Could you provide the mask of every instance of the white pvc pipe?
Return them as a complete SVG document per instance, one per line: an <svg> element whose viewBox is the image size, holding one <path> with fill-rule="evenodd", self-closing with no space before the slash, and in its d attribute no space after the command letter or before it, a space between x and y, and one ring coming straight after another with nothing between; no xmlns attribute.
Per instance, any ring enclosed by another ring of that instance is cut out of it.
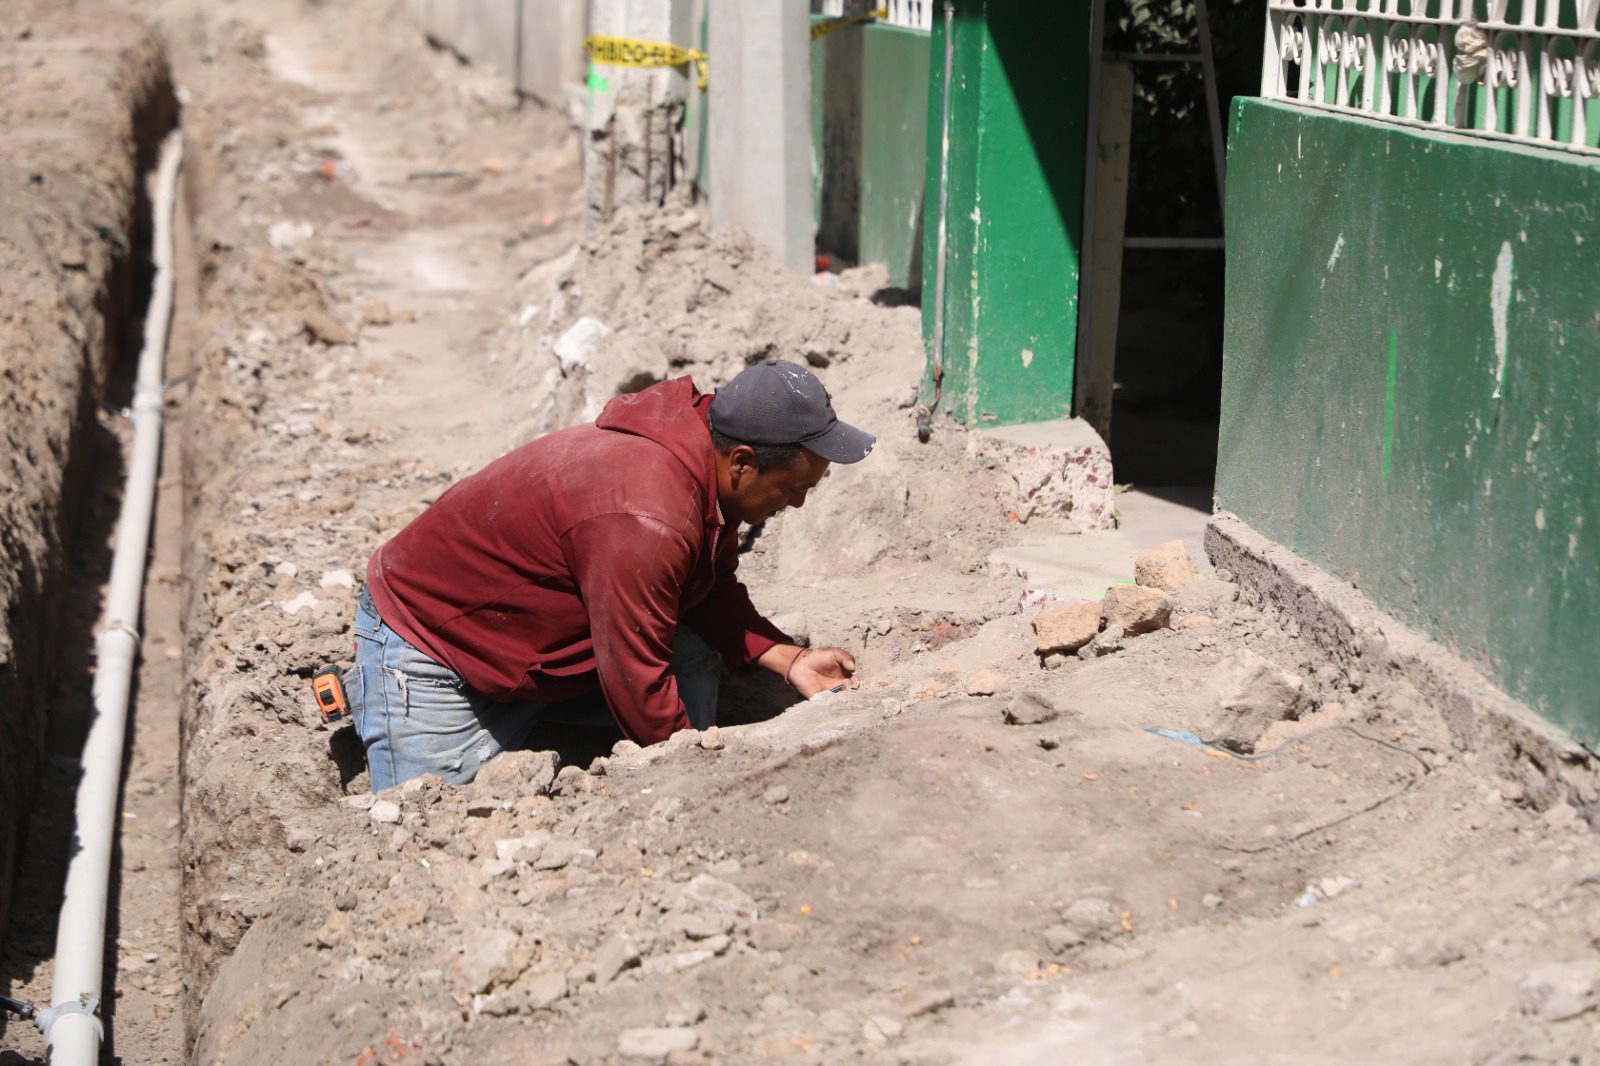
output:
<svg viewBox="0 0 1600 1066"><path fill-rule="evenodd" d="M119 519L106 608L97 642L93 691L94 715L82 755L82 775L76 797L76 838L59 919L51 1004L35 1019L49 1047L53 1066L96 1066L102 1033L98 1011L101 993L110 860L115 835L129 693L139 640L137 632L160 453L164 355L174 293L172 224L177 173L182 153L181 133L173 131L162 144L154 200L153 256L156 270L147 315L131 415L134 431L131 460Z"/></svg>

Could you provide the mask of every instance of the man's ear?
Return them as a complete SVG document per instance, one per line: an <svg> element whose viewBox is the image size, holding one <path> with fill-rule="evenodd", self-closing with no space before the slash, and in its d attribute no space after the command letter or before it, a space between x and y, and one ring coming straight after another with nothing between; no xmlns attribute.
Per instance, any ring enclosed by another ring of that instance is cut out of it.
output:
<svg viewBox="0 0 1600 1066"><path fill-rule="evenodd" d="M754 449L747 445L741 444L734 447L729 453L729 475L733 488L738 489L744 477L752 477L759 472Z"/></svg>

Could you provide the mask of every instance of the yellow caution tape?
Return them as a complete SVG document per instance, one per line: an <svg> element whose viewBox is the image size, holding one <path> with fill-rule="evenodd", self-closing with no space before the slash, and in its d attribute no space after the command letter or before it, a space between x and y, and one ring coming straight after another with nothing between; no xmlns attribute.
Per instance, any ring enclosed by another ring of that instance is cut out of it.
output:
<svg viewBox="0 0 1600 1066"><path fill-rule="evenodd" d="M880 8L873 11L861 14L813 24L810 31L811 40L816 40L845 27L887 17L887 8Z"/></svg>
<svg viewBox="0 0 1600 1066"><path fill-rule="evenodd" d="M589 36L583 44L594 63L612 66L649 69L678 67L692 62L696 65L698 74L698 88L703 91L707 88L707 54L697 50L687 49L668 43L628 38L601 36Z"/></svg>

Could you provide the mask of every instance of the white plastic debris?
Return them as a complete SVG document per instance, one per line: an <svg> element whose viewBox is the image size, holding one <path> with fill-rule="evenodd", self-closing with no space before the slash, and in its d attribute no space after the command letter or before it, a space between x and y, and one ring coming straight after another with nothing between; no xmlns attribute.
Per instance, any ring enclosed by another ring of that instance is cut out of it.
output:
<svg viewBox="0 0 1600 1066"><path fill-rule="evenodd" d="M579 319L555 342L554 351L559 361L562 374L567 375L576 367L585 366L603 339L612 331L597 319L585 316Z"/></svg>

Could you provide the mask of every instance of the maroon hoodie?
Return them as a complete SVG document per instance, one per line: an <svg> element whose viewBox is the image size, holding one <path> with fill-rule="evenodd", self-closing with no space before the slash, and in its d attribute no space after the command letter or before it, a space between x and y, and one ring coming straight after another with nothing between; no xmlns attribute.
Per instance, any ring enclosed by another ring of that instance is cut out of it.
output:
<svg viewBox="0 0 1600 1066"><path fill-rule="evenodd" d="M710 401L686 376L610 401L596 422L555 432L514 450L453 487L372 556L366 576L378 613L389 626L429 657L450 667L476 690L499 701L556 701L601 689L625 735L644 745L689 726L669 664L675 630L681 619L716 648L731 668L747 667L770 647L791 640L759 615L737 577L737 522L723 522L717 500L715 456L706 419Z"/></svg>

